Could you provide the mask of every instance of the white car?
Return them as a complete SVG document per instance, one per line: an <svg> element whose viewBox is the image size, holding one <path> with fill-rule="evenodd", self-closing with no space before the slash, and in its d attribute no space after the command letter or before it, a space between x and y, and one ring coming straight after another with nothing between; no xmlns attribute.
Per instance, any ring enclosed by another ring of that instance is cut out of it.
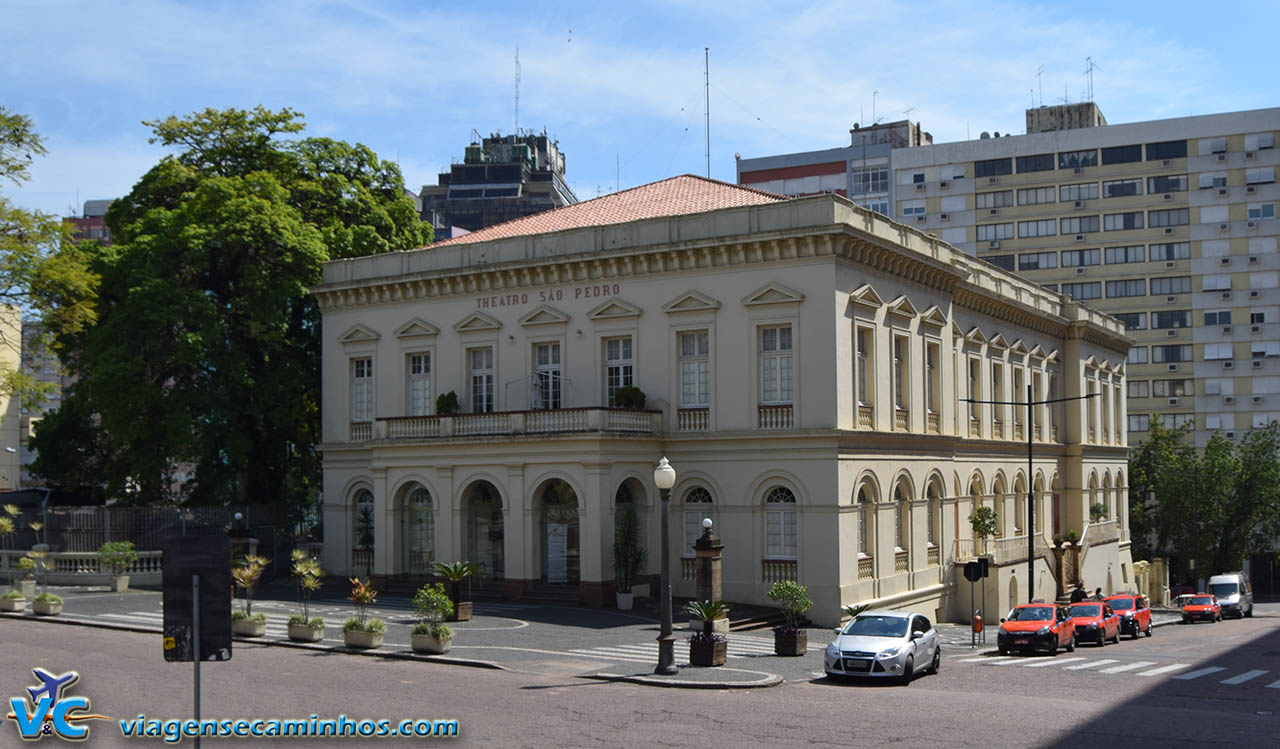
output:
<svg viewBox="0 0 1280 749"><path fill-rule="evenodd" d="M919 672L937 673L940 665L941 651L936 630L928 618L922 614L904 611L868 611L858 615L843 627L835 630L838 636L826 649L823 666L829 679L838 680L847 677L895 678L905 685Z"/></svg>

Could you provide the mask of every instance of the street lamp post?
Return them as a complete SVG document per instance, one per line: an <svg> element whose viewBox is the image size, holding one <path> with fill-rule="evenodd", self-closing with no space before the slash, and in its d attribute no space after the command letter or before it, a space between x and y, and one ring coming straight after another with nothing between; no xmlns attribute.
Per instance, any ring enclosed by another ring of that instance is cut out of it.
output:
<svg viewBox="0 0 1280 749"><path fill-rule="evenodd" d="M676 473L664 456L654 471L654 482L660 491L661 501L661 554L660 633L658 638L659 650L658 663L654 673L662 675L674 675L678 673L674 658L674 644L670 571L669 538L669 509L670 491L676 481Z"/></svg>

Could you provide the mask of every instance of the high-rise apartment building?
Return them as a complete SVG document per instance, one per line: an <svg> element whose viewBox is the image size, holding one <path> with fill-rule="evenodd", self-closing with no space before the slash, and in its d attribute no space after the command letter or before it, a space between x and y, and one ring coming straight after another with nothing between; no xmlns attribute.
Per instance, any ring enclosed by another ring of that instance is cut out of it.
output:
<svg viewBox="0 0 1280 749"><path fill-rule="evenodd" d="M1279 108L1112 125L1089 103L1028 110L1028 134L892 149L891 215L981 258L1122 319L1135 342L1127 360L1128 424L1133 441L1140 441L1157 413L1167 426L1193 425L1197 446L1217 431L1230 438L1280 417L1280 221L1276 221ZM750 176L756 160L739 161L739 182L765 188Z"/></svg>

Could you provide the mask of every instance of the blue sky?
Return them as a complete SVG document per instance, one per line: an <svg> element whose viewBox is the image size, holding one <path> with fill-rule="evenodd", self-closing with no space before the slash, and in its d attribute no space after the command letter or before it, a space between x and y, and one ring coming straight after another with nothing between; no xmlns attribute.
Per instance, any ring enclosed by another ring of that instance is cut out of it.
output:
<svg viewBox="0 0 1280 749"><path fill-rule="evenodd" d="M735 152L748 157L846 145L853 122L877 119L918 119L939 143L976 137L981 130L1021 133L1041 65L1044 103L1084 97L1086 56L1095 60L1094 97L1111 123L1279 106L1274 54L1280 5L1274 2L1195 3L1187 2L832 2L492 2L488 3L120 0L115 2L4 0L0 4L0 105L33 117L51 152L33 170L33 181L10 193L21 206L67 215L86 199L120 196L163 154L140 121L212 107L292 107L307 115L308 133L359 142L400 163L408 186L415 191L460 157L472 131L509 133L514 127L514 55L521 56L519 127L547 131L566 153L568 182L582 199L681 173L704 174L703 47L710 47L711 175L732 182Z"/></svg>

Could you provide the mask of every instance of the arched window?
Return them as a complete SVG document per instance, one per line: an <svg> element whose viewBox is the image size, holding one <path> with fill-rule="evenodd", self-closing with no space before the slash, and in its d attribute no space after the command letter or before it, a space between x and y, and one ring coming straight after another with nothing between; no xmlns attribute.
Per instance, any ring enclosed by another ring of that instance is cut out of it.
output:
<svg viewBox="0 0 1280 749"><path fill-rule="evenodd" d="M434 524L431 495L425 487L417 485L406 495L403 507L402 526L404 537L404 570L411 574L428 574L433 560Z"/></svg>
<svg viewBox="0 0 1280 749"><path fill-rule="evenodd" d="M897 551L902 551L908 548L909 529L906 518L906 507L909 500L903 486L899 485L895 488L894 497L895 547Z"/></svg>
<svg viewBox="0 0 1280 749"><path fill-rule="evenodd" d="M866 489L862 487L858 494L858 551L860 558L870 558L874 556L874 548L872 544L872 538L871 527L874 510Z"/></svg>
<svg viewBox="0 0 1280 749"><path fill-rule="evenodd" d="M1025 500L1026 496L1025 483L1025 479L1019 478L1015 486L1015 490L1012 500L1014 511L1014 535L1021 535L1026 527L1025 518Z"/></svg>
<svg viewBox="0 0 1280 749"><path fill-rule="evenodd" d="M927 506L927 542L930 547L936 547L938 544L938 530L940 507L937 484L931 483L926 490Z"/></svg>
<svg viewBox="0 0 1280 749"><path fill-rule="evenodd" d="M712 496L706 488L700 487L693 487L685 494L684 501L685 507L683 519L684 523L684 545L681 554L686 557L691 557L695 556L693 545L701 535L703 530L702 523L703 519L710 518L715 523L713 512L714 508Z"/></svg>
<svg viewBox="0 0 1280 749"><path fill-rule="evenodd" d="M789 489L780 486L772 488L765 499L765 558L795 559L797 551L796 544L796 523L795 496Z"/></svg>
<svg viewBox="0 0 1280 749"><path fill-rule="evenodd" d="M355 548L362 550L370 550L374 548L375 517L374 512L374 495L369 489L361 489L356 495L354 505L354 534Z"/></svg>

